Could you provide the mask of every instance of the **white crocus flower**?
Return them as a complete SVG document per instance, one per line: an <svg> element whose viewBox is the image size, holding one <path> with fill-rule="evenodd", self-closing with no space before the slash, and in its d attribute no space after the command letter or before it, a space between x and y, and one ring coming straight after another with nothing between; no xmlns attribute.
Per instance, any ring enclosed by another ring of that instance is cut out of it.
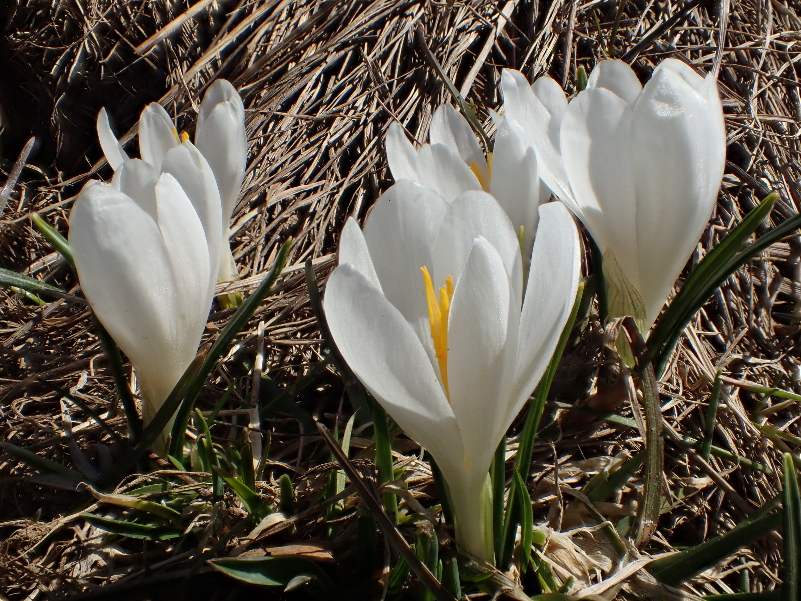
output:
<svg viewBox="0 0 801 601"><path fill-rule="evenodd" d="M221 211L218 196L197 193L192 201L177 177L144 161L133 159L118 164L112 185L90 180L80 192L70 216L69 241L82 289L97 317L130 360L136 372L142 398L144 423L149 423L195 356L204 330L216 282L215 268L219 258ZM204 177L200 166L192 167L198 150L179 147L165 153L164 168L179 164L182 176L200 182ZM156 446L164 445L163 436Z"/></svg>
<svg viewBox="0 0 801 601"><path fill-rule="evenodd" d="M524 144L524 133L516 123L497 118L498 128L493 151L486 158L472 129L463 116L451 105L442 105L435 111L429 131L430 142L417 149L409 142L400 124L394 123L390 126L386 139L387 160L393 177L396 181L407 179L435 190L449 202L467 190L483 190L492 194L504 209L521 239L524 255L528 260L536 233L539 206L550 199L550 191L539 178L536 152Z"/></svg>
<svg viewBox="0 0 801 601"><path fill-rule="evenodd" d="M221 218L221 233L224 243L220 244L219 277L220 281L231 281L237 278L236 267L230 249L230 221L238 199L246 168L247 148L244 105L235 88L227 80L217 80L208 88L201 103L195 135L195 144L213 173L222 203ZM157 103L152 103L144 109L139 122L139 143L141 159L160 169L169 150L189 144L187 133L179 134L171 118L164 108ZM111 130L106 109L101 109L97 122L98 136L106 158L115 172L128 156Z"/></svg>
<svg viewBox="0 0 801 601"><path fill-rule="evenodd" d="M725 159L726 137L722 108L714 75L701 76L683 62L669 58L657 66L647 84L643 87L630 67L619 59L600 62L589 78L587 89L568 102L560 86L548 77L541 77L531 87L520 72L505 70L502 75L505 115L524 129L526 144L536 147L543 180L581 219L604 254L604 270L611 316L633 315L644 330L650 327L661 310L713 212L721 183Z"/></svg>
<svg viewBox="0 0 801 601"><path fill-rule="evenodd" d="M515 229L498 203L488 193L468 190L449 203L433 190L402 179L379 198L363 230L351 218L344 227L339 248L339 264L328 280L324 308L336 346L356 376L409 436L431 452L447 481L455 514L457 542L467 551L490 563L493 557L488 471L499 442L536 386L551 357L574 302L580 271L580 247L575 221L560 202L540 207L540 227L531 258L527 284L524 288L521 252Z"/></svg>

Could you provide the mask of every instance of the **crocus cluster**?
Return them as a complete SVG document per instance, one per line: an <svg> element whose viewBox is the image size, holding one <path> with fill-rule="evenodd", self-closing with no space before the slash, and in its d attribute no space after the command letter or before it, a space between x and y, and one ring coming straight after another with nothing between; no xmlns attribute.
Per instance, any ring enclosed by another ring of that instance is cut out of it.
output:
<svg viewBox="0 0 801 601"><path fill-rule="evenodd" d="M599 63L586 88L570 102L555 81L545 76L531 85L516 70L503 72L504 116L494 116L498 131L492 152L485 154L466 120L454 108L443 106L434 113L427 144L415 149L397 123L390 127L386 141L388 164L397 183L379 199L362 231L351 218L341 235L338 266L329 279L324 306L334 341L354 373L405 432L433 455L448 485L455 515L457 541L462 550L491 563L493 557L488 472L495 448L544 373L573 303L580 272L580 240L568 207L584 224L602 251L611 316L633 315L644 330L651 326L697 242L713 209L722 178L726 137L715 77L702 77L681 61L665 60L644 87L627 64L615 60ZM562 202L544 204L553 192Z"/></svg>
<svg viewBox="0 0 801 601"><path fill-rule="evenodd" d="M148 424L196 355L211 304L218 276L229 280L235 273L228 240L228 224L243 178L246 153L243 103L230 83L220 80L209 88L202 103L195 137L197 145L193 145L185 134L179 135L166 111L156 103L145 108L139 122L140 159L130 159L111 131L105 109L98 115L98 133L106 158L115 172L111 183L90 180L79 193L71 214L69 240L82 289L95 314L131 362L136 372L143 403L143 420Z"/></svg>

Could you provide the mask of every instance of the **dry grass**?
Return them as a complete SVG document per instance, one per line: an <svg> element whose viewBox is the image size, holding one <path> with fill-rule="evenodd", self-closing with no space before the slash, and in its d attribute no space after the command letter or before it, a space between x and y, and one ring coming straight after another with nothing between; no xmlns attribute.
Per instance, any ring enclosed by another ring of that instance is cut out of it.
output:
<svg viewBox="0 0 801 601"><path fill-rule="evenodd" d="M772 0L697 4L683 17L681 2L569 2L271 0L196 2L196 15L181 22L189 3L101 0L46 3L20 1L8 10L0 99L3 112L2 159L12 162L31 132L41 144L0 222L0 264L77 291L62 261L29 226L28 215L37 210L65 234L72 197L88 177L109 176L93 134L96 111L105 105L129 140L143 104L160 100L184 129L193 129L195 109L206 86L217 77L227 77L241 91L247 110L251 163L235 218L235 254L245 288L256 286L288 235L296 240L290 264L316 258L320 277L329 269L339 230L350 215L362 219L390 181L381 143L388 124L398 119L417 140L425 140L433 109L449 97L416 48L414 32L419 29L449 76L489 125L488 109L499 109L498 81L501 67L519 68L531 77L547 72L572 91L576 66L590 70L605 54L626 55L642 78L665 56L682 58L705 72L718 63L729 138L727 169L717 211L700 245L707 250L771 189L780 193L773 224L800 211L799 170L799 5ZM768 474L712 456L706 469L678 445L668 444L664 479L668 505L651 544L652 553L695 544L727 530L778 492L782 448L796 444L759 432L752 417L792 435L801 435L798 405L748 392L746 381L800 393L801 240L795 237L776 245L729 280L694 320L661 384L664 417L680 434L701 438L710 385L718 368L726 376L714 443L766 467ZM3 291L0 319L0 439L87 470L102 470L119 449L80 409L62 402L39 381L56 383L101 413L114 412L113 382L85 306L60 300L40 308ZM0 585L8 599L45 599L191 564L188 554L172 556L166 545L119 542L101 549L98 532L76 516L83 495L60 489L7 455L0 457ZM246 406L254 393L268 401L277 390L254 390L251 372L260 343L256 328L263 323L264 369L278 388L290 387L319 359L321 337L298 269L259 310L235 349L210 379L200 405L209 410L231 381L237 386L214 432L222 442L241 435L234 409ZM635 453L642 445L636 432L589 421L578 430L553 431L535 447L532 488L538 519L559 532L580 524L563 488L579 489L611 457ZM336 555L346 550L356 514L348 514L338 538L322 543L319 498L328 459L324 446L290 415L277 414L261 424L273 441L261 492L273 499L282 472L296 479L301 519L252 546L262 548L311 539ZM725 592L747 571L754 590L771 590L779 581L780 539L768 537L686 585L686 595ZM558 400L573 404L602 389L610 374L593 321L566 358L553 392ZM609 574L594 536L579 532L568 538L553 535L550 551L560 577L571 575L588 585ZM328 423L348 417L340 379L324 370L297 394L302 409ZM407 468L409 488L425 504L435 494L427 466L414 458L414 447L398 440L396 460ZM641 481L634 479L619 498L599 509L606 515L630 515ZM620 598L671 598L634 577ZM244 514L229 498L215 515L219 525L232 526ZM645 34L677 15L671 26L644 48ZM210 316L209 340L230 314L222 310ZM725 42L716 56L721 10L726 11ZM353 446L364 451L371 443L356 432ZM126 429L122 416L107 420L120 434Z"/></svg>

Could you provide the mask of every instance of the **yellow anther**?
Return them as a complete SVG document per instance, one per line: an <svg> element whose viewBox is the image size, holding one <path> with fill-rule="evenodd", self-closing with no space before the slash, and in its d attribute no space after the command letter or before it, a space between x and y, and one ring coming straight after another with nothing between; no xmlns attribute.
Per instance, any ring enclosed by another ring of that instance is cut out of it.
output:
<svg viewBox="0 0 801 601"><path fill-rule="evenodd" d="M176 141L180 143L180 138L177 130L174 126L172 129L172 133Z"/></svg>
<svg viewBox="0 0 801 601"><path fill-rule="evenodd" d="M186 143L189 139L189 134L186 132L181 132L180 137L180 142L182 143Z"/></svg>
<svg viewBox="0 0 801 601"><path fill-rule="evenodd" d="M425 265L422 269L425 285L431 335L445 393L449 397L447 373L448 338L448 320L450 305L454 290L453 280L451 276L447 276L445 286L440 287L439 302L437 299L430 273Z"/></svg>
<svg viewBox="0 0 801 601"><path fill-rule="evenodd" d="M489 153L486 165L486 173L477 162L473 161L469 163L469 167L479 181L479 183L484 191L489 192L490 188L491 177L492 171L493 153Z"/></svg>

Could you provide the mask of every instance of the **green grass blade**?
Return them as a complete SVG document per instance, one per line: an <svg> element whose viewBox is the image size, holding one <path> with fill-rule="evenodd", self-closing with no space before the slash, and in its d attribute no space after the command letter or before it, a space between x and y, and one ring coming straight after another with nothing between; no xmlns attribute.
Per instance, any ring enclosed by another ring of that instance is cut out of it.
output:
<svg viewBox="0 0 801 601"><path fill-rule="evenodd" d="M781 527L783 511L772 511L778 503L778 497L769 501L751 516L743 520L729 532L682 551L657 560L648 565L645 569L659 581L670 586L678 585L736 552L743 547Z"/></svg>
<svg viewBox="0 0 801 601"><path fill-rule="evenodd" d="M520 544L520 567L521 574L525 574L527 567L531 560L531 554L533 539L533 509L529 491L526 487L525 482L519 472L513 471L513 491L518 499L518 503L521 509L520 514L521 541Z"/></svg>
<svg viewBox="0 0 801 601"><path fill-rule="evenodd" d="M153 525L136 523L97 516L91 514L85 513L81 515L87 522L107 532L132 538L162 541L181 537L182 531L178 529Z"/></svg>
<svg viewBox="0 0 801 601"><path fill-rule="evenodd" d="M704 437L701 444L700 453L703 458L708 460L711 453L712 444L714 429L717 417L717 413L721 391L721 370L717 370L716 376L713 385L710 395L709 402L705 418L706 420L704 431Z"/></svg>
<svg viewBox="0 0 801 601"><path fill-rule="evenodd" d="M24 275L8 269L0 268L0 286L13 287L20 288L26 291L39 294L53 293L57 296L66 295L65 291L59 288L32 277Z"/></svg>
<svg viewBox="0 0 801 601"><path fill-rule="evenodd" d="M233 476L220 467L215 465L212 469L217 475L223 479L240 499L245 506L249 514L259 517L272 513L272 510L264 503L259 495L252 489L239 479Z"/></svg>
<svg viewBox="0 0 801 601"><path fill-rule="evenodd" d="M45 473L52 473L64 478L71 483L76 484L86 479L82 474L61 464L41 456L33 452L10 443L6 442L0 442L0 446L5 452L40 472Z"/></svg>
<svg viewBox="0 0 801 601"><path fill-rule="evenodd" d="M550 362L537 387L534 398L530 405L520 437L516 464L516 468L525 481L527 479L532 456L534 443L542 415L544 411L548 394L562 356L569 339L581 302L584 291L585 283L581 282L578 287L575 301Z"/></svg>
<svg viewBox="0 0 801 601"><path fill-rule="evenodd" d="M784 456L784 464L782 502L784 508L782 525L783 557L781 601L798 601L801 597L801 498L794 463L791 455L787 452Z"/></svg>
<svg viewBox="0 0 801 601"><path fill-rule="evenodd" d="M169 454L177 457L181 457L187 423L194 407L195 402L208 377L214 369L218 360L228 352L235 339L246 326L249 320L258 307L269 294L280 275L287 261L293 242L290 237L281 247L272 269L248 298L243 303L222 330L189 384L178 409L173 426Z"/></svg>
<svg viewBox="0 0 801 601"><path fill-rule="evenodd" d="M34 212L31 216L34 225L39 231L54 248L57 251L62 255L69 265L72 271L75 272L75 265L73 256L70 247L69 242L54 228L43 218L39 214Z"/></svg>
<svg viewBox="0 0 801 601"><path fill-rule="evenodd" d="M504 532L503 528L504 524L504 514L506 475L506 465L505 461L506 449L506 437L504 436L501 440L496 451L491 470L492 491L493 505L493 532L495 553L496 561L501 561L503 552Z"/></svg>
<svg viewBox="0 0 801 601"><path fill-rule="evenodd" d="M209 564L222 573L231 578L246 583L263 586L278 586L285 587L293 580L301 576L307 576L310 580L310 586L319 587L317 593L323 593L327 599L335 597L337 589L324 571L316 564L308 559L296 557L252 557L250 558L225 558L210 560Z"/></svg>
<svg viewBox="0 0 801 601"><path fill-rule="evenodd" d="M623 487L642 465L646 457L645 451L641 451L617 468L614 472L603 471L593 477L584 489L584 493L589 500L595 503L607 501Z"/></svg>
<svg viewBox="0 0 801 601"><path fill-rule="evenodd" d="M133 496L118 494L107 494L100 492L88 485L84 484L84 488L99 501L120 507L133 509L172 521L176 521L181 518L181 513L171 508L161 504L137 498Z"/></svg>
<svg viewBox="0 0 801 601"><path fill-rule="evenodd" d="M136 406L124 368L121 353L115 342L93 313L93 322L100 341L108 359L119 398L126 416L130 433L130 440L133 445L137 444L142 436L143 428L142 420L139 416Z"/></svg>
<svg viewBox="0 0 801 601"><path fill-rule="evenodd" d="M658 375L660 375L675 344L686 325L714 291L742 264L764 247L765 242L752 245L745 251L741 251L742 246L771 212L779 195L773 193L767 197L753 210L715 247L695 266L679 292L659 319L648 339L648 349L645 360L654 363ZM789 226L785 223L781 226L781 231L786 232ZM769 236L768 241L774 238Z"/></svg>

